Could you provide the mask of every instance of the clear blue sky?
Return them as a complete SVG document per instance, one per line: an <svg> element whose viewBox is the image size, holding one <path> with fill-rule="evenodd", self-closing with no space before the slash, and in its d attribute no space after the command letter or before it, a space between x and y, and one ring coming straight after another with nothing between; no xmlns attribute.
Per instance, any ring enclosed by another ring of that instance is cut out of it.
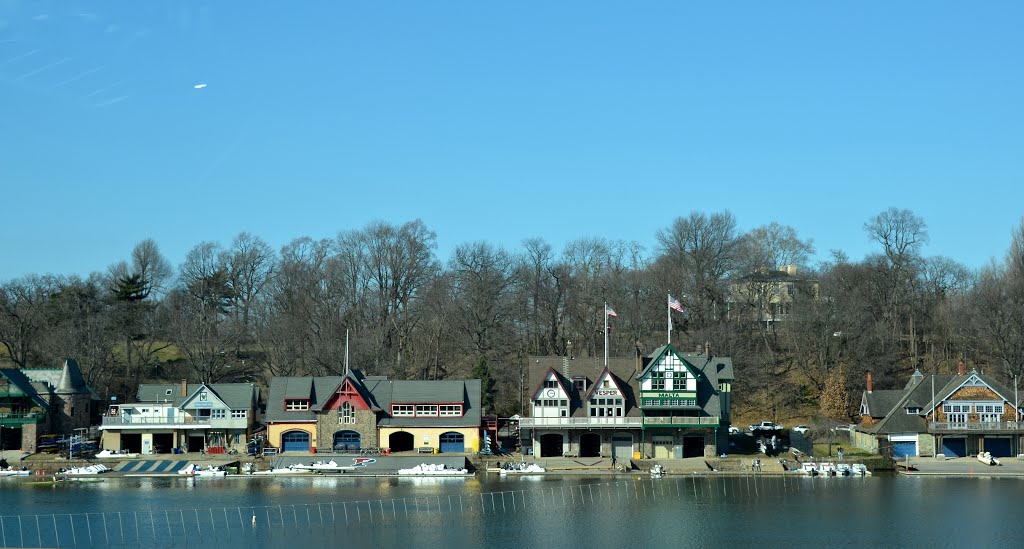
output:
<svg viewBox="0 0 1024 549"><path fill-rule="evenodd" d="M777 221L814 240L820 256L839 248L856 260L877 249L861 228L869 217L892 206L910 209L927 221L931 237L926 255L947 255L975 269L1003 255L1024 211L1024 43L1022 2L478 2L190 2L181 0L101 2L0 0L0 186L0 281L28 273L89 273L126 257L135 242L152 236L175 265L200 240L227 242L244 229L278 247L299 236L322 238L380 219L397 223L419 218L436 231L442 260L460 243L481 239L516 250L523 238L541 236L557 246L586 235L635 240L653 250L656 231L691 211L732 210L743 230Z"/></svg>

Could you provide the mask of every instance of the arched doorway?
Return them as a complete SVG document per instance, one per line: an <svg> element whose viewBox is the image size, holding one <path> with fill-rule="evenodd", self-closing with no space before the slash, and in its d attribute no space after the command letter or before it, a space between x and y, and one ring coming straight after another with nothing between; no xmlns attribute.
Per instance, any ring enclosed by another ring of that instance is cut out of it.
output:
<svg viewBox="0 0 1024 549"><path fill-rule="evenodd" d="M337 452L356 452L360 449L361 443L361 436L359 432L348 430L343 430L335 433L333 437L333 449Z"/></svg>
<svg viewBox="0 0 1024 549"><path fill-rule="evenodd" d="M560 434L545 434L540 437L541 449L540 457L559 457L563 455L563 436Z"/></svg>
<svg viewBox="0 0 1024 549"><path fill-rule="evenodd" d="M390 434L388 441L391 452L394 452L410 451L414 449L414 438L412 434L408 432L400 431Z"/></svg>
<svg viewBox="0 0 1024 549"><path fill-rule="evenodd" d="M596 433L584 433L580 435L579 445L580 445L579 457L600 457L601 443L601 436Z"/></svg>
<svg viewBox="0 0 1024 549"><path fill-rule="evenodd" d="M445 453L460 453L465 451L465 442L463 433L453 432L446 432L440 435L440 452Z"/></svg>
<svg viewBox="0 0 1024 549"><path fill-rule="evenodd" d="M282 439L281 450L284 452L310 452L311 444L310 440L311 438L309 433L304 431L289 431L282 434L281 441Z"/></svg>

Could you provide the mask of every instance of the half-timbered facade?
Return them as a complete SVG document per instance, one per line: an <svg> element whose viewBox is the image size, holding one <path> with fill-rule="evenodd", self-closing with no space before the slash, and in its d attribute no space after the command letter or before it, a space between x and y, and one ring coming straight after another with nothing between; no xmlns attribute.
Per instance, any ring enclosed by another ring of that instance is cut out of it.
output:
<svg viewBox="0 0 1024 549"><path fill-rule="evenodd" d="M520 419L521 436L526 447L539 457L605 457L625 461L637 456L664 459L715 455L728 444L726 433L732 377L732 364L729 358L709 357L706 352L680 353L670 346L663 346L647 357L609 358L606 365L600 358L530 357L528 370L532 384L529 394L530 415Z"/></svg>
<svg viewBox="0 0 1024 549"><path fill-rule="evenodd" d="M1009 388L994 377L976 372L964 373L962 363L956 375L925 375L916 370L902 390L874 390L870 375L860 403L861 423L850 433L855 446L889 455L893 457L943 455L949 457L962 457L988 451L997 458L1021 454L1024 425L1019 415L1016 391Z"/></svg>

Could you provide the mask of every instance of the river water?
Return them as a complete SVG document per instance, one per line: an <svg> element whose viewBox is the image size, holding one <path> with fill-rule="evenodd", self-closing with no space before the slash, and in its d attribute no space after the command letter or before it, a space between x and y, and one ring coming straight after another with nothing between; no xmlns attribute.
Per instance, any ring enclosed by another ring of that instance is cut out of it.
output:
<svg viewBox="0 0 1024 549"><path fill-rule="evenodd" d="M0 481L0 541L4 547L239 547L294 548L321 545L392 547L548 547L557 545L603 547L809 547L946 547L953 546L1018 547L1024 544L1024 523L1017 518L1023 484L1017 479L895 477L840 478L720 477L614 478L596 477L498 479L493 476L474 479L347 478L335 477L245 478L107 478L103 482L32 486L11 478Z"/></svg>

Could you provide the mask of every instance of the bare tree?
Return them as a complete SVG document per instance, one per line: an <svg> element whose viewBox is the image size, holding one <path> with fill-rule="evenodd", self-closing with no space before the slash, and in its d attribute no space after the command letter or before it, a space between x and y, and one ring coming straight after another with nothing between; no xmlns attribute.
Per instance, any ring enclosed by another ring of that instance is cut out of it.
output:
<svg viewBox="0 0 1024 549"><path fill-rule="evenodd" d="M50 297L59 287L58 277L30 275L0 285L0 341L6 349L9 358L20 368L43 365L46 361L39 349L42 336L48 325L47 308Z"/></svg>
<svg viewBox="0 0 1024 549"><path fill-rule="evenodd" d="M700 326L723 319L721 313L725 303L725 277L736 269L739 240L735 218L726 210L709 216L701 212L692 212L688 217L676 219L668 229L659 230L656 235L659 245L659 253L679 279L682 292L680 298L687 306L692 320Z"/></svg>
<svg viewBox="0 0 1024 549"><path fill-rule="evenodd" d="M242 333L248 335L249 331L251 311L257 299L270 281L274 271L276 259L274 251L265 241L247 232L242 232L234 239L231 248L220 253L219 262L226 270L228 281L232 291L232 313L234 321L239 324Z"/></svg>

